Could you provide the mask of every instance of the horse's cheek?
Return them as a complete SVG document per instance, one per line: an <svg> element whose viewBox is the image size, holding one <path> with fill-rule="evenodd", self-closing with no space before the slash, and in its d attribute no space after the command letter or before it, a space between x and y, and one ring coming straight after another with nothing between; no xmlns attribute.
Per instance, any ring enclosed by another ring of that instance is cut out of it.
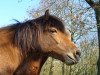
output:
<svg viewBox="0 0 100 75"><path fill-rule="evenodd" d="M48 52L51 46L50 38L47 36L49 35L45 36L44 36L39 39L39 43L43 52Z"/></svg>
<svg viewBox="0 0 100 75"><path fill-rule="evenodd" d="M55 45L59 44L61 42L61 38L59 34L54 34L56 35L52 35L52 39L54 43L55 41Z"/></svg>

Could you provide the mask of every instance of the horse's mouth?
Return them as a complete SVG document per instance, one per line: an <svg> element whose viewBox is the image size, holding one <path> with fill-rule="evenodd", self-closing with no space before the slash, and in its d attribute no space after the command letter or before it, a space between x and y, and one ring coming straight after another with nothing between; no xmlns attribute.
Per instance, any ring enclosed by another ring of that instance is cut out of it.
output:
<svg viewBox="0 0 100 75"><path fill-rule="evenodd" d="M74 59L70 56L68 55L64 57L65 61L66 64L69 65L77 64L79 60L75 59Z"/></svg>

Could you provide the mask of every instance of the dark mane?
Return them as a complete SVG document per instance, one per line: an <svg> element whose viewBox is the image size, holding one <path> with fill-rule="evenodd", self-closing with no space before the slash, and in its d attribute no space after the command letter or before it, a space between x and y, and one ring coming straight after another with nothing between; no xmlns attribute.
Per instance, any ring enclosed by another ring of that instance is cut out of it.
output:
<svg viewBox="0 0 100 75"><path fill-rule="evenodd" d="M48 21L47 19L46 21L44 16L42 16L34 20L36 22L40 24L42 24L40 25L44 27L42 28L45 28L49 26L50 27L54 27L63 32L64 32L65 28L64 27L63 21L57 17L52 15L49 15Z"/></svg>
<svg viewBox="0 0 100 75"><path fill-rule="evenodd" d="M45 30L45 28L50 27L54 27L63 32L64 32L65 28L64 30L64 25L62 21L58 18L54 16L50 15L49 16L48 21L47 19L46 21L44 16L42 16L38 18L33 20L29 20L25 22L21 23L18 23L1 29L0 30L5 29L7 29L11 31L14 31L13 42L14 46L15 45L21 50L22 54L26 55L27 53L27 51L28 53L30 49L33 50L31 49L39 50L36 48L39 48L39 45L37 41L38 41L39 34Z"/></svg>

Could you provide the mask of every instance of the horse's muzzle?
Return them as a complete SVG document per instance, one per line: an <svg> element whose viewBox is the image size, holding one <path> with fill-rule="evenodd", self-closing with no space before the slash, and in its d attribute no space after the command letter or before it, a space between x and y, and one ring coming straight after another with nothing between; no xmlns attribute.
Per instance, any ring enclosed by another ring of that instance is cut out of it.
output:
<svg viewBox="0 0 100 75"><path fill-rule="evenodd" d="M72 65L78 63L81 55L81 52L80 51L76 51L75 55L74 53L73 56L73 57L69 55L64 56L65 60L65 63L68 65Z"/></svg>

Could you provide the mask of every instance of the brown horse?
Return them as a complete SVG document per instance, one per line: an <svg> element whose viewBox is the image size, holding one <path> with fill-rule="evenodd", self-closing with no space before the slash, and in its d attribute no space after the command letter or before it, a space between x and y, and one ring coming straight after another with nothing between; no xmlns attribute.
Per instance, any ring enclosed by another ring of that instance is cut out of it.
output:
<svg viewBox="0 0 100 75"><path fill-rule="evenodd" d="M48 10L47 10L44 15L36 19L27 21L23 23L19 23L9 26L5 27L0 29L0 65L0 75L39 75L41 68L45 62L48 57L49 56L53 57L62 61L69 65L76 64L79 60L80 56L80 52L76 46L71 40L71 35L68 30L66 30L62 21L58 18L54 16L50 15L49 14Z"/></svg>

